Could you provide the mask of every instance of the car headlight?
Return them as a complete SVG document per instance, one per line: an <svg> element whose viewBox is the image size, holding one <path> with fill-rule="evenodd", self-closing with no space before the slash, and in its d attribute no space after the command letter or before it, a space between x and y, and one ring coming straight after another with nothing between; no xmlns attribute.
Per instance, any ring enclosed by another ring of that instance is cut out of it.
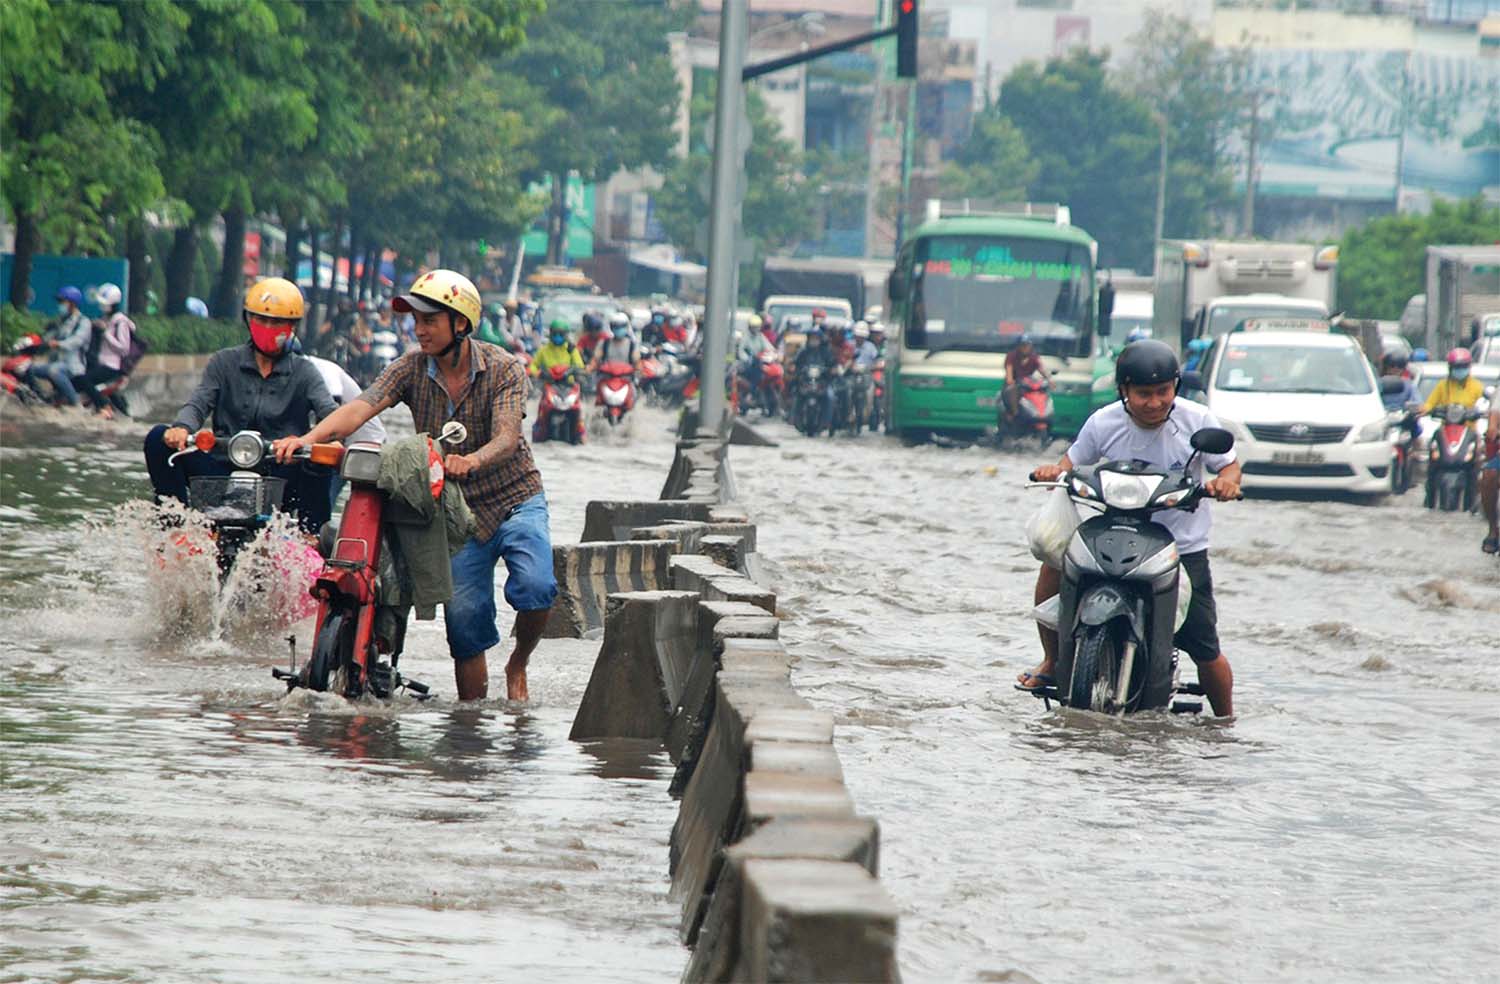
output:
<svg viewBox="0 0 1500 984"><path fill-rule="evenodd" d="M228 445L227 454L230 463L238 469L247 470L256 468L264 458L266 447L259 431L241 431L233 436Z"/></svg>
<svg viewBox="0 0 1500 984"><path fill-rule="evenodd" d="M373 483L377 481L379 476L381 455L379 449L354 446L348 449L345 453L340 471L341 477L352 482Z"/></svg>
<svg viewBox="0 0 1500 984"><path fill-rule="evenodd" d="M1386 417L1382 417L1363 426L1358 433L1357 440L1362 443L1381 441L1385 439L1388 428L1390 424Z"/></svg>
<svg viewBox="0 0 1500 984"><path fill-rule="evenodd" d="M1234 435L1237 444L1250 439L1250 435L1247 429L1239 422L1224 418L1220 418L1219 422L1222 427L1230 431Z"/></svg>

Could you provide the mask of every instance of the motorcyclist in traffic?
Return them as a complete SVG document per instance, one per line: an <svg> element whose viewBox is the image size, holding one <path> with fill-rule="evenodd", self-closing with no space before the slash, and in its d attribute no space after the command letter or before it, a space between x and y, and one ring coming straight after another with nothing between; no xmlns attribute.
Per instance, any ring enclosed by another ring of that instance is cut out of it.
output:
<svg viewBox="0 0 1500 984"><path fill-rule="evenodd" d="M1211 346L1211 342L1205 338L1194 338L1187 343L1187 356L1183 366L1183 371L1197 371L1206 353Z"/></svg>
<svg viewBox="0 0 1500 984"><path fill-rule="evenodd" d="M1148 338L1123 348L1116 365L1117 402L1090 415L1073 444L1057 463L1041 466L1033 472L1037 481L1053 481L1075 468L1107 460L1141 460L1162 468L1181 468L1194 452L1189 441L1196 430L1220 425L1208 408L1176 395L1182 378L1176 354L1164 343ZM1162 510L1151 517L1174 534L1182 566L1193 588L1185 621L1173 639L1177 647L1187 652L1197 666L1200 683L1217 716L1231 716L1233 677L1229 661L1221 652L1217 631L1217 614L1208 554L1211 520L1206 504L1193 511ZM1240 489L1241 469L1233 454L1198 456L1194 466L1216 469L1218 474L1204 484L1207 492L1220 501L1236 498ZM1052 685L1058 645L1056 630L1038 625L1045 658L1037 667L1018 676L1018 685L1027 690ZM1033 599L1039 605L1060 591L1061 572L1044 563L1037 580Z"/></svg>
<svg viewBox="0 0 1500 984"><path fill-rule="evenodd" d="M752 314L748 320L746 333L740 344L737 355L741 365L741 370L749 386L752 393L759 387L763 372L761 361L762 353L775 350L775 346L764 335L764 322L760 315Z"/></svg>
<svg viewBox="0 0 1500 984"><path fill-rule="evenodd" d="M629 318L624 312L616 311L609 318L609 339L597 345L587 365L587 370L593 374L603 363L627 363L638 371L641 357L640 349L631 333Z"/></svg>
<svg viewBox="0 0 1500 984"><path fill-rule="evenodd" d="M862 320L856 322L853 329L853 341L854 349L853 362L855 366L869 370L880 357L880 351L871 338L871 328L867 322Z"/></svg>
<svg viewBox="0 0 1500 984"><path fill-rule="evenodd" d="M1485 443L1485 461L1479 475L1479 495L1481 507L1488 526L1487 535L1482 543L1482 550L1488 554L1500 553L1500 399L1495 399L1492 404L1488 419Z"/></svg>
<svg viewBox="0 0 1500 984"><path fill-rule="evenodd" d="M537 349L530 366L531 375L540 376L544 373L549 373L553 366L561 365L582 371L585 367L581 353L569 338L569 324L565 319L557 318L550 323L547 342Z"/></svg>
<svg viewBox="0 0 1500 984"><path fill-rule="evenodd" d="M97 289L96 298L103 311L105 319L95 361L81 381L81 385L94 411L106 419L113 419L116 409L124 411L124 402L118 394L106 396L101 392L103 387L116 381L125 374L136 325L122 309L123 293L118 285L106 282Z"/></svg>
<svg viewBox="0 0 1500 984"><path fill-rule="evenodd" d="M1007 417L1014 417L1018 411L1020 389L1019 382L1035 373L1043 371L1043 364L1036 350L1029 334L1022 333L1017 340L1015 347L1007 354L1004 361L1005 381L1002 397L1006 409Z"/></svg>
<svg viewBox="0 0 1500 984"><path fill-rule="evenodd" d="M79 310L84 300L81 291L75 286L65 286L57 292L58 320L42 337L50 356L47 361L34 360L24 379L39 396L70 406L79 405L79 395L72 379L85 374L85 358L92 336L92 322ZM53 393L49 395L41 385L44 380L52 385Z"/></svg>
<svg viewBox="0 0 1500 984"><path fill-rule="evenodd" d="M819 428L824 429L831 423L833 410L833 395L828 374L834 364L834 358L819 324L815 323L807 329L805 344L797 354L793 363L797 380L804 379L808 369L816 367L823 371L823 379L816 397L819 408Z"/></svg>
<svg viewBox="0 0 1500 984"><path fill-rule="evenodd" d="M877 360L886 357L886 331L883 322L875 321L870 326L870 342L875 347Z"/></svg>
<svg viewBox="0 0 1500 984"><path fill-rule="evenodd" d="M298 286L282 278L264 278L247 290L241 317L249 335L248 344L222 349L210 358L197 387L169 424L158 424L145 436L144 448L146 464L158 503L169 497L186 503L190 477L230 474L229 463L206 453L187 454L169 464L170 455L187 447L192 434L212 418L214 432L221 441L243 430L257 431L268 441L303 432L313 419L322 420L337 407L317 367L294 352L295 332L306 308ZM331 514L328 470L287 461L267 473L287 480L282 509L297 514L302 530L315 534Z"/></svg>
<svg viewBox="0 0 1500 984"><path fill-rule="evenodd" d="M1422 406L1424 416L1441 407L1457 404L1472 410L1483 396L1483 384L1471 375L1472 357L1467 348L1453 348L1447 355L1448 375L1436 385ZM1466 425L1473 430L1475 424L1471 421Z"/></svg>
<svg viewBox="0 0 1500 984"><path fill-rule="evenodd" d="M1401 411L1407 408L1422 403L1420 395L1407 369L1408 362L1405 356L1399 353L1391 353L1382 358L1382 377L1400 379L1403 385L1400 391L1392 393L1382 393L1382 401L1387 411ZM1415 439L1420 438L1420 426L1414 413L1409 413L1403 420L1401 426Z"/></svg>

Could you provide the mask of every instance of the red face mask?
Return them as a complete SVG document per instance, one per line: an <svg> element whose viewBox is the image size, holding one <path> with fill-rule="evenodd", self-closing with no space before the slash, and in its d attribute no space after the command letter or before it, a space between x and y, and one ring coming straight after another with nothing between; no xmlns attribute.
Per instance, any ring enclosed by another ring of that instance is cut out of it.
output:
<svg viewBox="0 0 1500 984"><path fill-rule="evenodd" d="M287 320L266 318L255 315L248 315L247 319L253 347L263 354L271 358L277 358L285 353L295 330L296 322Z"/></svg>

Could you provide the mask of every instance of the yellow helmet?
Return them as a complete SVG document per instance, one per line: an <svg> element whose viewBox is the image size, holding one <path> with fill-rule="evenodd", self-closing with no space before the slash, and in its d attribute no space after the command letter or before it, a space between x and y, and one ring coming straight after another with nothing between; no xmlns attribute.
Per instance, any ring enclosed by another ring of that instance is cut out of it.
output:
<svg viewBox="0 0 1500 984"><path fill-rule="evenodd" d="M283 278L271 277L256 282L247 292L243 307L246 312L272 318L292 320L300 320L305 314L304 298L299 288L292 282Z"/></svg>
<svg viewBox="0 0 1500 984"><path fill-rule="evenodd" d="M469 279L454 271L443 269L436 269L421 275L407 294L394 298L391 305L396 311L430 313L443 308L467 318L470 332L477 327L481 317L481 299L478 290Z"/></svg>

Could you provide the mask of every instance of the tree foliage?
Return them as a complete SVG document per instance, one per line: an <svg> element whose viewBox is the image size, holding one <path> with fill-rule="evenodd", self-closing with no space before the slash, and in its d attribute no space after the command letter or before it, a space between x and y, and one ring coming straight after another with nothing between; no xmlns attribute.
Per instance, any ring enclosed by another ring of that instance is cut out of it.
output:
<svg viewBox="0 0 1500 984"><path fill-rule="evenodd" d="M997 203L1023 201L1039 175L1040 165L1033 157L1024 135L1012 121L992 105L976 117L971 134L942 175L940 189L942 198L972 198Z"/></svg>
<svg viewBox="0 0 1500 984"><path fill-rule="evenodd" d="M1352 316L1361 318L1398 319L1411 295L1425 292L1425 250L1428 245L1490 244L1500 240L1500 207L1488 205L1479 197L1453 203L1435 201L1431 212L1425 215L1406 214L1381 217L1346 232L1341 242L1338 275L1339 305Z"/></svg>

